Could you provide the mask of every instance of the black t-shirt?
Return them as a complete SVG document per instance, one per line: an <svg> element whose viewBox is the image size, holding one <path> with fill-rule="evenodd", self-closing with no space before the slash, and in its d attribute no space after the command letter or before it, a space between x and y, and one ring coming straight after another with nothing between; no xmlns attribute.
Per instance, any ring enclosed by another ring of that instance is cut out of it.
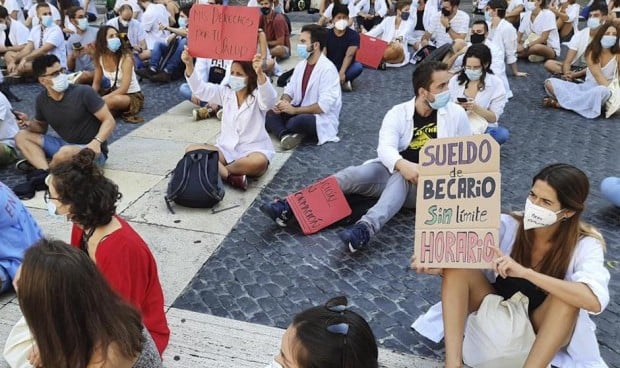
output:
<svg viewBox="0 0 620 368"><path fill-rule="evenodd" d="M82 85L70 85L65 92L62 100L56 101L49 97L46 90L42 91L37 97L35 105L35 119L48 123L61 138L67 142L73 144L89 144L100 130L101 122L94 114L100 110L105 104L103 100L90 86ZM107 141L101 146L102 152L107 153Z"/></svg>
<svg viewBox="0 0 620 368"><path fill-rule="evenodd" d="M226 61L219 59L211 59L211 63L209 67L208 78L208 83L220 84L224 78L226 74Z"/></svg>
<svg viewBox="0 0 620 368"><path fill-rule="evenodd" d="M411 162L418 163L419 161L419 150L431 139L437 138L437 110L433 110L431 114L427 117L424 117L415 112L413 117L414 129L412 140L408 147L403 151L400 152L401 156L406 160Z"/></svg>
<svg viewBox="0 0 620 368"><path fill-rule="evenodd" d="M417 10L417 20L416 25L414 29L423 31L425 30L423 22L424 10Z"/></svg>
<svg viewBox="0 0 620 368"><path fill-rule="evenodd" d="M359 48L360 44L360 37L358 33L347 26L344 34L340 37L336 35L333 28L328 30L327 43L327 58L335 65L338 72L342 66L348 47L355 46Z"/></svg>

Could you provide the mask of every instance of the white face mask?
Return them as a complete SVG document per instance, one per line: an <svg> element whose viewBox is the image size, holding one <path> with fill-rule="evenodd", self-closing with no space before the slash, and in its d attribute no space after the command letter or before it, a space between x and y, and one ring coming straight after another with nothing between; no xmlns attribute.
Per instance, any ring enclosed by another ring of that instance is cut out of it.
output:
<svg viewBox="0 0 620 368"><path fill-rule="evenodd" d="M334 27L338 30L342 31L346 29L348 25L348 21L343 19L342 19L335 22Z"/></svg>
<svg viewBox="0 0 620 368"><path fill-rule="evenodd" d="M68 78L67 74L61 73L60 74L52 79L53 84L51 88L57 92L60 93L64 92L68 87L69 85Z"/></svg>
<svg viewBox="0 0 620 368"><path fill-rule="evenodd" d="M554 224L558 221L557 215L564 210L560 210L555 212L546 208L539 206L531 202L531 201L528 197L526 201L523 222L524 220L524 229L527 230L537 228L547 227Z"/></svg>
<svg viewBox="0 0 620 368"><path fill-rule="evenodd" d="M232 76L232 74L229 78L228 84L231 89L235 92L239 91L244 88L246 87L246 77Z"/></svg>
<svg viewBox="0 0 620 368"><path fill-rule="evenodd" d="M529 1L525 3L525 10L528 11L532 11L536 6L535 2L529 2Z"/></svg>

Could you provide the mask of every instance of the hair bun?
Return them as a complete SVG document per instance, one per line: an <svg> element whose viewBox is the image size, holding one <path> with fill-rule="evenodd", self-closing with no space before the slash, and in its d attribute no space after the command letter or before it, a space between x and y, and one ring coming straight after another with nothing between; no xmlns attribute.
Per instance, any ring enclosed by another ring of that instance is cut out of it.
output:
<svg viewBox="0 0 620 368"><path fill-rule="evenodd" d="M84 148L77 153L73 158L72 161L75 166L82 171L88 172L92 171L94 166L95 152L89 148Z"/></svg>

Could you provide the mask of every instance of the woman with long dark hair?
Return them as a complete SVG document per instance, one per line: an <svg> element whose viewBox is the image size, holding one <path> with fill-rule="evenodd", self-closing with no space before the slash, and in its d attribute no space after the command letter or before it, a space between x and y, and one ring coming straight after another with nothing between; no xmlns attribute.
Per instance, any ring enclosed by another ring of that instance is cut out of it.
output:
<svg viewBox="0 0 620 368"><path fill-rule="evenodd" d="M522 19L518 30L517 41L517 55L521 58L527 58L532 62L541 62L548 59L555 59L560 53L560 38L556 22L556 17L548 8L548 0L534 0L535 7L530 11L526 12Z"/></svg>
<svg viewBox="0 0 620 368"><path fill-rule="evenodd" d="M121 41L118 30L111 26L105 25L100 27L96 37L94 58L95 72L92 87L103 95L103 99L108 107L113 112L119 112L123 114L123 119L131 123L136 123L144 121L136 115L143 108L144 98L134 70L134 59L129 45ZM104 76L110 81L111 87L105 90L101 90L101 81Z"/></svg>
<svg viewBox="0 0 620 368"><path fill-rule="evenodd" d="M503 144L508 140L509 134L507 129L498 125L498 121L503 111L507 100L503 81L498 77L494 75L491 69L491 62L492 58L490 49L481 42L468 47L463 59L463 68L460 73L452 77L448 85L452 101L459 104L467 111L473 134L480 134L487 133L494 137L499 144Z"/></svg>
<svg viewBox="0 0 620 368"><path fill-rule="evenodd" d="M581 220L589 190L589 182L585 173L571 165L558 163L547 166L534 176L523 213L501 214L500 241L493 264L493 274L473 269L422 269L414 262L411 266L421 272L443 274L441 294L446 353L445 359L446 367L462 367L464 329L468 314L477 311L486 295L497 294L507 299L520 292L529 298L528 315L536 336L523 367L545 367L551 364L560 367L604 367L595 334L594 324L587 314L600 314L610 301L608 286L610 275L604 264L605 241L597 230ZM430 320L430 311L414 324L418 330L430 335L443 327Z"/></svg>
<svg viewBox="0 0 620 368"><path fill-rule="evenodd" d="M550 78L545 81L545 88L549 96L543 98L543 106L561 108L573 111L586 118L597 118L601 113L602 105L612 96L608 86L618 73L620 65L620 47L618 43L618 36L620 32L620 27L608 22L600 26L584 53L587 65L585 83L579 84L557 78Z"/></svg>
<svg viewBox="0 0 620 368"><path fill-rule="evenodd" d="M203 101L208 101L222 106L223 112L221 124L221 133L215 145L192 144L186 148L186 152L201 149L217 150L219 154L219 175L227 182L234 187L245 190L248 185L246 176L259 177L265 173L271 160L275 153L272 142L265 128L265 114L275 106L277 95L275 90L262 70L263 58L260 54L256 54L252 62L242 61L234 61L231 66L231 73L227 85L222 85L204 82L194 71L193 60L186 47L181 57L186 66L186 77L193 94Z"/></svg>
<svg viewBox="0 0 620 368"><path fill-rule="evenodd" d="M142 324L140 313L122 300L109 286L87 254L60 241L49 241L44 239L26 252L20 272L15 281L15 285L20 308L38 349L38 366L49 368L80 367L153 368L162 367L162 363L152 339Z"/></svg>

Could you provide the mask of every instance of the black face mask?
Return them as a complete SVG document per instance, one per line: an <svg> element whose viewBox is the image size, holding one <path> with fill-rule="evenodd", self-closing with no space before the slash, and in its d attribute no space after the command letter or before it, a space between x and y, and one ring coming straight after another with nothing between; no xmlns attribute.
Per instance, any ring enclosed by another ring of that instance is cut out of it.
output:
<svg viewBox="0 0 620 368"><path fill-rule="evenodd" d="M271 8L265 7L261 7L260 10L263 15L267 15L271 12Z"/></svg>
<svg viewBox="0 0 620 368"><path fill-rule="evenodd" d="M403 21L407 21L409 19L410 13L411 12L401 12L401 18Z"/></svg>
<svg viewBox="0 0 620 368"><path fill-rule="evenodd" d="M485 41L485 35L483 34L472 33L470 37L470 40L472 44L477 44L481 43Z"/></svg>
<svg viewBox="0 0 620 368"><path fill-rule="evenodd" d="M442 8L441 11L442 15L446 17L449 17L451 15L451 11L445 8Z"/></svg>

